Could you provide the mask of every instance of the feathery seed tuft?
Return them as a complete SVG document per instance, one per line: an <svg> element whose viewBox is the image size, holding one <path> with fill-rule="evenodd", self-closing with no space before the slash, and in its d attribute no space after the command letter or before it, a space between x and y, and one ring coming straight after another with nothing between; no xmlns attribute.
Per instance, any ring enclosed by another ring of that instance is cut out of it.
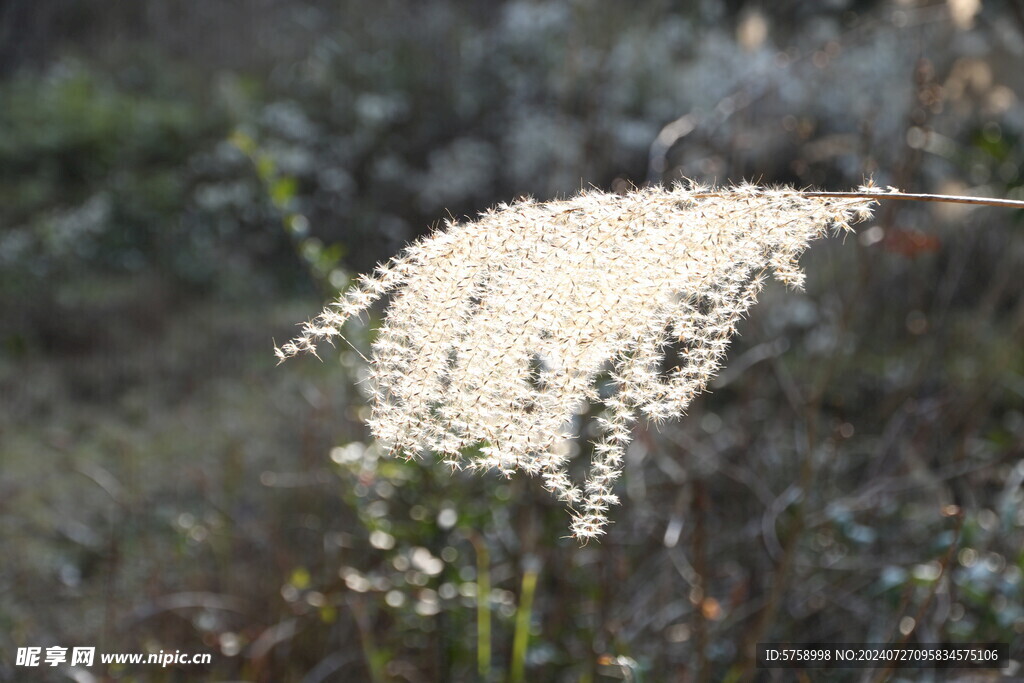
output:
<svg viewBox="0 0 1024 683"><path fill-rule="evenodd" d="M541 203L528 200L497 207L472 222L454 223L416 242L351 288L304 328L299 337L275 350L282 360L338 337L345 322L388 294L391 302L371 349L371 430L392 451L411 457L424 451L438 452L452 467L494 468L509 476L517 470L536 475L572 511L571 533L584 541L604 534L609 507L618 503L614 490L637 416L658 422L679 417L718 370L737 323L755 301L768 273L792 287L804 282L796 260L810 240L868 217L874 200L807 196L793 189L766 189L752 185L715 190L695 186L641 189L624 196L591 191L566 200ZM574 438L573 419L589 402L603 406L586 481L575 483L568 474L566 440ZM674 346L680 363L667 371L662 368L667 347ZM480 446L473 457L465 455L470 446Z"/></svg>

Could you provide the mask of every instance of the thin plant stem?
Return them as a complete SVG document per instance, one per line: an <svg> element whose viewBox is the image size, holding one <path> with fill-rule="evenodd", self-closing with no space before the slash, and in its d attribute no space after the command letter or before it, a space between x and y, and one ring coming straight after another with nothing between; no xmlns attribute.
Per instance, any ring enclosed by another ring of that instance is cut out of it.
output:
<svg viewBox="0 0 1024 683"><path fill-rule="evenodd" d="M491 648L490 565L489 552L484 539L477 534L473 534L470 538L476 552L477 570L477 661L478 675L482 681L488 680L491 667Z"/></svg>
<svg viewBox="0 0 1024 683"><path fill-rule="evenodd" d="M376 646L365 602L358 597L349 601L359 634L366 665L373 683L381 683L385 680L384 675L384 662L381 651Z"/></svg>
<svg viewBox="0 0 1024 683"><path fill-rule="evenodd" d="M523 577L519 605L517 611L513 643L512 658L508 683L523 683L525 671L525 663L528 647L529 633L532 616L532 605L539 573L537 563L534 558L527 558L526 565Z"/></svg>
<svg viewBox="0 0 1024 683"><path fill-rule="evenodd" d="M841 198L882 200L886 199L912 201L950 203L1024 209L1024 200L1017 200L981 197L918 193L886 192L865 192L843 191L836 192L818 191L796 191L800 195L806 197ZM694 198L715 198L725 196L723 192L708 192L690 195Z"/></svg>

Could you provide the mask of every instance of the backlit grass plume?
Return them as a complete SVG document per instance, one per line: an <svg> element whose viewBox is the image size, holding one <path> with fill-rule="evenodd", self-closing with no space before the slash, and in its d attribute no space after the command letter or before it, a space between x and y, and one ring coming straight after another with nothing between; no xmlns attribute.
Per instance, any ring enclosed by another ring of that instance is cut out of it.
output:
<svg viewBox="0 0 1024 683"><path fill-rule="evenodd" d="M546 487L570 507L572 535L584 540L603 534L633 423L640 415L656 422L679 417L719 368L738 321L754 302L768 273L790 286L799 286L804 278L795 261L810 240L869 216L875 188L865 188L846 197L746 185L718 191L700 187L648 188L623 196L592 191L566 200L541 203L528 200L500 206L472 222L452 223L413 244L353 287L304 328L299 337L275 350L282 360L340 336L345 322L389 294L390 305L372 346L370 429L391 451L409 456L434 451L452 465L540 475ZM603 406L586 480L574 483L567 472L567 442L579 430L577 417L590 402Z"/></svg>

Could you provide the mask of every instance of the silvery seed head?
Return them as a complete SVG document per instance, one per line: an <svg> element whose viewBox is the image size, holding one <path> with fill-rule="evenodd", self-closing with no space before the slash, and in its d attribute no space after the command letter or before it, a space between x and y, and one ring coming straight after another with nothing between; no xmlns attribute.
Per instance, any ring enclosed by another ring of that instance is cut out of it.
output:
<svg viewBox="0 0 1024 683"><path fill-rule="evenodd" d="M371 432L394 452L409 456L434 451L452 465L534 474L573 512L572 533L583 541L604 534L609 507L619 502L613 491L636 418L661 421L680 417L719 368L737 323L754 302L768 273L794 287L804 280L796 260L812 239L870 216L871 200L803 196L799 191L745 185L719 191L699 187L647 188L622 196L591 191L566 200L541 203L528 200L495 208L471 222L453 223L413 244L351 288L276 353L283 359L340 336L344 323L387 294L391 301L370 356ZM572 419L590 403L602 406L588 474L578 483L568 475L566 440L574 438ZM679 363L666 369L665 350L673 346Z"/></svg>

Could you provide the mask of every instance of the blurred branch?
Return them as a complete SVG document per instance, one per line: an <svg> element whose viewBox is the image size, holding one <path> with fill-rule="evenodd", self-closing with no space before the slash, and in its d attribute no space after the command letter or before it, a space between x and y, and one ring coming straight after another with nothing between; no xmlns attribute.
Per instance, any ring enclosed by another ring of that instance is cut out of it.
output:
<svg viewBox="0 0 1024 683"><path fill-rule="evenodd" d="M126 628L165 612L189 609L221 610L242 613L246 612L244 601L234 596L205 592L183 592L158 597L135 609L126 620Z"/></svg>
<svg viewBox="0 0 1024 683"><path fill-rule="evenodd" d="M942 581L948 575L948 568L958 547L965 517L963 510L959 507L954 505L950 505L943 508L942 512L944 516L956 518L953 533L953 539L939 563L939 572L932 583L926 596L913 618L911 627L905 630L901 629L902 636L896 644L903 645L907 643L932 603ZM891 663L886 667L879 671L873 679L873 683L880 683L888 679L893 668Z"/></svg>
<svg viewBox="0 0 1024 683"><path fill-rule="evenodd" d="M702 682L711 680L711 673L707 650L707 617L705 607L708 597L706 593L708 583L707 578L707 547L705 513L708 505L707 494L703 483L699 478L693 480L691 510L695 520L694 532L692 537L696 586L696 603L694 613L695 622L694 629L694 644L697 660L696 681Z"/></svg>
<svg viewBox="0 0 1024 683"><path fill-rule="evenodd" d="M1018 26L1018 29L1023 37L1024 35L1024 3L1020 0L1010 0L1007 4Z"/></svg>
<svg viewBox="0 0 1024 683"><path fill-rule="evenodd" d="M277 623L264 630L252 644L249 649L248 657L254 661L259 662L268 656L271 650L277 645L293 638L299 632L298 620L294 618L288 618Z"/></svg>

